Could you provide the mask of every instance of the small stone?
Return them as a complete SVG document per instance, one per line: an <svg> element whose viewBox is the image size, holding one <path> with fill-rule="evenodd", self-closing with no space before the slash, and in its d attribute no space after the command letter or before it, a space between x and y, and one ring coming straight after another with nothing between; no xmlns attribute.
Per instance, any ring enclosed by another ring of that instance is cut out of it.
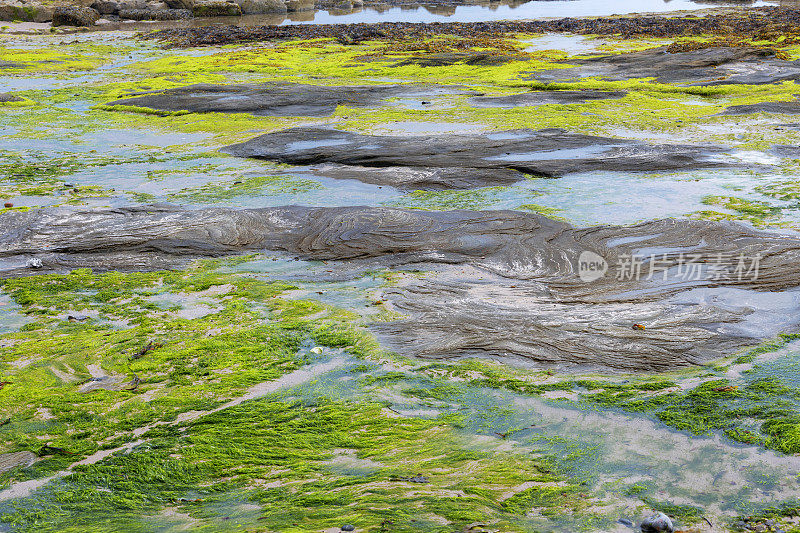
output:
<svg viewBox="0 0 800 533"><path fill-rule="evenodd" d="M628 527L634 527L634 523L630 520L626 518L620 518L617 522Z"/></svg>
<svg viewBox="0 0 800 533"><path fill-rule="evenodd" d="M344 525L341 527L341 531L355 531L355 526L348 524L346 525Z"/></svg>
<svg viewBox="0 0 800 533"><path fill-rule="evenodd" d="M13 203L9 202L5 202L4 205L5 208L11 208L15 205Z"/></svg>
<svg viewBox="0 0 800 533"><path fill-rule="evenodd" d="M35 268L37 269L42 267L43 265L41 259L37 258L29 258L26 262L26 267L31 268Z"/></svg>
<svg viewBox="0 0 800 533"><path fill-rule="evenodd" d="M323 348L321 347L315 347L311 349L310 352L318 355L322 353L323 352Z"/></svg>
<svg viewBox="0 0 800 533"><path fill-rule="evenodd" d="M665 514L660 512L642 521L640 526L642 533L674 533L674 526L670 518Z"/></svg>

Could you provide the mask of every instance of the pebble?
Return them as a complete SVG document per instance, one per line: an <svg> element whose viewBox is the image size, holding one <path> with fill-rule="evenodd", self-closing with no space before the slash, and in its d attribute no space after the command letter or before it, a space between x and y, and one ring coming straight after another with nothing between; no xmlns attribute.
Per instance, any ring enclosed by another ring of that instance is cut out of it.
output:
<svg viewBox="0 0 800 533"><path fill-rule="evenodd" d="M11 208L15 205L13 203L9 202L5 202L4 205L5 208Z"/></svg>
<svg viewBox="0 0 800 533"><path fill-rule="evenodd" d="M344 525L341 527L341 531L353 531L355 530L355 526L348 524L346 525Z"/></svg>
<svg viewBox="0 0 800 533"><path fill-rule="evenodd" d="M634 527L634 523L630 520L625 518L620 518L617 522L628 527Z"/></svg>
<svg viewBox="0 0 800 533"><path fill-rule="evenodd" d="M674 526L670 518L663 513L659 512L643 521L640 526L642 533L674 533Z"/></svg>

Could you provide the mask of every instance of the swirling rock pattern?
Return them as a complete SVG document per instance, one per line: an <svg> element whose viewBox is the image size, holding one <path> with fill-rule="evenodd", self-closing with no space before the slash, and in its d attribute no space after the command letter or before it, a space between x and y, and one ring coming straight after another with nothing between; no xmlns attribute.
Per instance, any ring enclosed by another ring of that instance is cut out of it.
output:
<svg viewBox="0 0 800 533"><path fill-rule="evenodd" d="M651 144L633 140L618 139L571 133L558 129L529 130L522 129L479 135L383 136L365 135L323 128L299 127L266 134L222 150L238 157L250 157L297 165L331 163L372 168L399 167L460 169L467 175L474 169L500 169L547 177L554 177L573 172L602 170L619 171L653 171L737 166L735 162L725 159L725 148L710 146Z"/></svg>
<svg viewBox="0 0 800 533"><path fill-rule="evenodd" d="M233 254L250 250L279 250L307 259L326 260L336 276L352 276L367 268L424 268L428 274L384 291L385 301L408 317L376 328L390 346L427 358L454 358L474 355L559 367L665 370L706 361L796 326L800 301L800 237L755 230L733 223L664 219L628 227L602 226L581 229L534 214L511 211L457 211L441 212L365 207L326 208L286 207L244 210L222 209L188 210L164 205L135 208L98 210L47 209L7 214L0 219L0 266L6 276L26 273L25 261L33 256L43 261L41 270L61 271L79 266L125 270L174 266L194 257ZM594 252L608 264L605 275L588 281L582 277L581 254ZM737 258L759 256L757 275L736 276ZM692 278L679 275L689 256L705 275ZM626 276L626 258L641 257L641 276ZM713 265L726 275L710 276Z"/></svg>
<svg viewBox="0 0 800 533"><path fill-rule="evenodd" d="M579 64L579 67L536 72L531 79L550 82L571 80L590 77L598 77L618 81L636 78L654 78L659 82L665 83L699 85L740 84L766 84L800 79L800 62L777 59L772 51L750 47L713 47L694 50L673 52L667 46L653 49L623 54L615 54L584 59L569 59L570 64Z"/></svg>
<svg viewBox="0 0 800 533"><path fill-rule="evenodd" d="M472 93L458 87L405 84L362 86L324 86L290 83L265 83L261 84L235 84L231 85L195 84L172 89L135 94L130 97L111 102L107 105L121 105L142 107L167 112L177 112L182 111L197 112L246 113L265 116L306 116L321 117L331 115L339 105L366 107L380 104L384 99L401 96L428 99L443 94Z"/></svg>

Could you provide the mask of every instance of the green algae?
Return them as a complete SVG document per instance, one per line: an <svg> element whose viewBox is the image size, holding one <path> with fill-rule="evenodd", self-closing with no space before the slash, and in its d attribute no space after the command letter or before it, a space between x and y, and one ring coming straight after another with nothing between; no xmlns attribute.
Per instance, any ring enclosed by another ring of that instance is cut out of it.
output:
<svg viewBox="0 0 800 533"><path fill-rule="evenodd" d="M178 192L169 195L169 199L182 200L200 203L207 203L247 196L251 197L258 196L271 196L300 193L322 188L321 184L312 180L282 176L251 176L241 178L235 181L226 183L213 183L194 188L185 188Z"/></svg>

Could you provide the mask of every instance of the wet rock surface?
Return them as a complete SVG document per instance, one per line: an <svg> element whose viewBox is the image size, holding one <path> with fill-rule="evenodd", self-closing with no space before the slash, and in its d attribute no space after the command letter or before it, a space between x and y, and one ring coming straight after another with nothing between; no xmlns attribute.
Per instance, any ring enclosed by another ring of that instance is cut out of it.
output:
<svg viewBox="0 0 800 533"><path fill-rule="evenodd" d="M7 472L16 468L24 468L32 465L38 459L37 455L29 451L21 451L17 452L0 454L0 474Z"/></svg>
<svg viewBox="0 0 800 533"><path fill-rule="evenodd" d="M660 512L644 520L640 526L642 533L673 533L675 530L674 526L670 518L665 514Z"/></svg>
<svg viewBox="0 0 800 533"><path fill-rule="evenodd" d="M632 140L599 137L570 133L560 129L532 130L515 130L479 135L416 136L410 137L365 135L323 128L300 127L263 135L246 142L226 147L222 150L238 157L249 157L300 165L327 163L379 168L390 167L481 169L506 169L539 176L560 176L566 173L599 170L634 171L737 166L721 158L726 151L719 147L663 144L655 145Z"/></svg>
<svg viewBox="0 0 800 533"><path fill-rule="evenodd" d="M100 19L100 14L95 10L89 7L71 6L59 6L54 9L52 17L52 26L76 26L80 27L93 26Z"/></svg>
<svg viewBox="0 0 800 533"><path fill-rule="evenodd" d="M720 115L745 115L759 113L794 114L800 114L800 101L794 100L795 101L772 102L762 102L753 104L730 106L723 111Z"/></svg>
<svg viewBox="0 0 800 533"><path fill-rule="evenodd" d="M113 101L108 105L126 105L142 107L168 112L185 111L196 112L250 113L255 115L278 116L308 116L321 117L331 115L339 105L359 107L378 105L387 98L406 96L432 97L438 94L450 94L460 92L459 88L437 87L420 85L328 86L286 83L247 85L225 85L199 84Z"/></svg>
<svg viewBox="0 0 800 533"><path fill-rule="evenodd" d="M552 104L563 104L584 103L588 101L606 99L616 99L624 97L627 93L623 91L602 91L592 90L570 91L558 90L554 91L534 91L506 96L484 97L475 97L468 100L470 104L477 107L490 107L511 108L519 106L528 106Z"/></svg>
<svg viewBox="0 0 800 533"><path fill-rule="evenodd" d="M46 270L63 271L76 266L126 270L179 265L194 257L232 254L250 250L280 250L305 259L326 260L333 276L351 276L365 269L423 267L435 273L384 290L383 299L407 318L375 327L387 345L426 358L480 357L553 366L626 370L666 370L707 361L794 325L800 282L800 238L758 231L731 223L665 219L629 227L602 226L580 229L539 215L510 211L461 211L439 212L368 207L336 208L287 207L245 210L227 209L187 210L166 205L101 211L59 209L7 214L0 220L3 265L36 254ZM607 274L588 282L580 276L581 253L595 252L607 265ZM738 260L759 256L759 276L737 274ZM689 254L706 275L688 279L678 274ZM626 257L642 256L641 276L626 276ZM31 273L23 267L4 271L5 276Z"/></svg>
<svg viewBox="0 0 800 533"><path fill-rule="evenodd" d="M629 53L609 55L585 59L570 59L570 64L578 64L578 67L538 72L531 77L542 82L564 81L592 77L599 77L610 80L619 81L637 78L655 78L658 82L696 85L739 84L766 84L800 79L800 61L788 61L776 58L773 51L756 47L717 46L695 50L673 52L669 46Z"/></svg>
<svg viewBox="0 0 800 533"><path fill-rule="evenodd" d="M512 169L482 168L430 167L414 167L394 166L374 168L326 163L312 167L311 171L317 175L337 179L353 179L366 183L384 186L391 186L403 191L424 190L433 190L433 191L470 189L491 186L508 186L526 179L526 174Z"/></svg>

